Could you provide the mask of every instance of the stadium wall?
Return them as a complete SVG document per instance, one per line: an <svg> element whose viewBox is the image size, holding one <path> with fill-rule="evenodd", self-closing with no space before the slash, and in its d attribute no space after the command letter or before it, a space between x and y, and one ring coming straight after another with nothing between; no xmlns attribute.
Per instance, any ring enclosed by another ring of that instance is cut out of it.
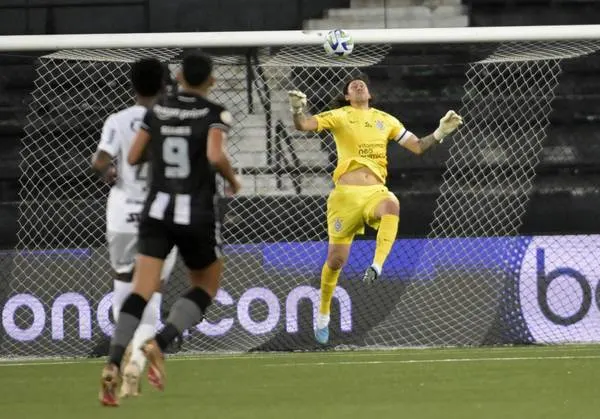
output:
<svg viewBox="0 0 600 419"><path fill-rule="evenodd" d="M144 32L215 31L248 30L269 30L300 29L305 19L322 16L324 9L349 6L350 0L287 0L283 2L276 0L205 0L199 1L179 0L49 0L42 2L32 2L25 0L8 0L0 3L0 35L23 34L121 33Z"/></svg>

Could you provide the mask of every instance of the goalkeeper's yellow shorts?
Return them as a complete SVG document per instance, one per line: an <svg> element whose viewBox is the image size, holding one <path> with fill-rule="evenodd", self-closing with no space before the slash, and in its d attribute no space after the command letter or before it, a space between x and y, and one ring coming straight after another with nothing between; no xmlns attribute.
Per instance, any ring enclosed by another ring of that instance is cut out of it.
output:
<svg viewBox="0 0 600 419"><path fill-rule="evenodd" d="M330 243L343 244L350 244L356 234L364 234L365 227L365 223L375 229L378 229L380 221L375 215L375 210L379 203L386 199L393 199L397 201L397 198L383 185L357 186L359 185L337 185L330 194L327 201L327 219L329 239Z"/></svg>

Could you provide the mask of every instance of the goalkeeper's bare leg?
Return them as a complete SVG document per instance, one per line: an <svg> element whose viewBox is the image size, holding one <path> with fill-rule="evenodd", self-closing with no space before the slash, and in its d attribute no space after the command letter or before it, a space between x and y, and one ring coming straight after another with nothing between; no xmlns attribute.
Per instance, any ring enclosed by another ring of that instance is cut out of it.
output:
<svg viewBox="0 0 600 419"><path fill-rule="evenodd" d="M399 202L394 196L390 196L390 198L386 198L380 201L375 207L373 214L369 218L376 220L379 224L376 240L376 248L372 264L366 271L363 277L363 282L370 284L374 282L380 277L384 263L390 253L398 232L399 216L400 206Z"/></svg>
<svg viewBox="0 0 600 419"><path fill-rule="evenodd" d="M350 251L353 236L344 239L330 238L327 259L322 268L321 281L320 304L319 313L317 317L315 332L315 339L321 344L326 344L329 339L329 334L330 308L332 299L342 268L347 262Z"/></svg>

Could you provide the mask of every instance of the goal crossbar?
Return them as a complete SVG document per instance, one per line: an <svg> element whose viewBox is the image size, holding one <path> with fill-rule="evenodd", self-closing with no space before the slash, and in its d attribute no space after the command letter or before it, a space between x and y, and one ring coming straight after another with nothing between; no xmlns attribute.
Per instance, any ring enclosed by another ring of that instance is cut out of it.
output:
<svg viewBox="0 0 600 419"><path fill-rule="evenodd" d="M230 47L255 47L298 46L317 45L322 43L327 32L323 30L305 31L291 30L289 31L246 31L212 32L148 33L42 35L18 35L0 36L0 51L11 51L114 48L166 48L177 47L182 48L202 47L207 48ZM547 26L514 26L492 27L380 29L356 29L351 32L356 44L383 43L397 44L452 43L481 43L523 41L559 41L600 39L600 25L551 25Z"/></svg>

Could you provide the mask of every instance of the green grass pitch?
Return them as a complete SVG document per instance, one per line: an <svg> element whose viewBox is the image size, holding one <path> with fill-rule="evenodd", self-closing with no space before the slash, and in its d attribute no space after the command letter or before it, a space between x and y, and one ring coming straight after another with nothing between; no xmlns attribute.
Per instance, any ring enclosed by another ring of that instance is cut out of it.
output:
<svg viewBox="0 0 600 419"><path fill-rule="evenodd" d="M562 346L530 347L420 349L384 351L260 354L168 358L167 363L168 380L164 392L157 392L144 381L143 392L140 398L123 400L119 408L101 407L97 398L101 360L52 362L0 362L1 418L54 419L138 418L149 419L210 418L219 419L247 418L274 419L395 418L418 419L573 418L582 419L597 418L600 407L597 384L600 371L600 351L595 346Z"/></svg>

